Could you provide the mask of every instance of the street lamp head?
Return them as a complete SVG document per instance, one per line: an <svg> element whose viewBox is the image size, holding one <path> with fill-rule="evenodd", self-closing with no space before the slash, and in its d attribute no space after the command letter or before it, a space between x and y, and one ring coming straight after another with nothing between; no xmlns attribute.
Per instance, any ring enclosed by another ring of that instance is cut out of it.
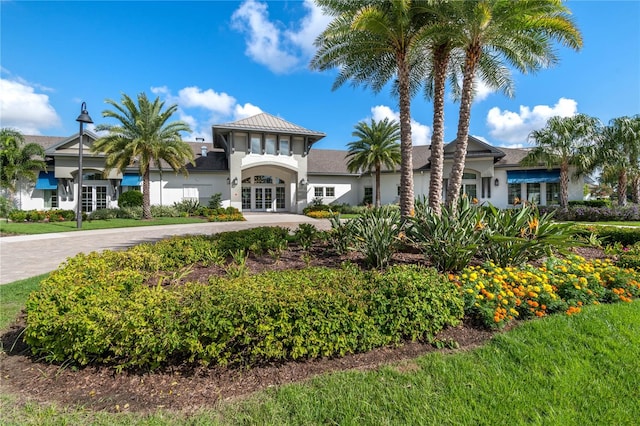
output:
<svg viewBox="0 0 640 426"><path fill-rule="evenodd" d="M91 118L88 113L86 106L86 102L82 102L81 107L81 113L76 120L77 121L81 123L93 123L92 119Z"/></svg>

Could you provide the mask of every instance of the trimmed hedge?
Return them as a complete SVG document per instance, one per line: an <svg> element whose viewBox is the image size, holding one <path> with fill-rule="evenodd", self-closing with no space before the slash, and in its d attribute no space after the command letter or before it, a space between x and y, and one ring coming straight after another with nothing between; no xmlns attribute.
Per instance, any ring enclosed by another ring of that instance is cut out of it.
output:
<svg viewBox="0 0 640 426"><path fill-rule="evenodd" d="M103 363L122 368L154 369L164 365L185 362L225 365L342 355L400 342L406 339L428 341L445 326L458 324L463 315L463 303L455 286L433 269L411 266L393 267L384 273L364 272L351 265L341 269L311 268L300 271L272 272L233 279L212 278L209 284L193 283L177 286L149 286L144 282L151 274L134 268L142 263L148 271L158 267L159 258L139 250L138 258L129 258L130 253L112 252L77 256L41 283L40 289L32 294L27 303L27 324L25 339L34 354L54 362L73 360L78 364Z"/></svg>
<svg viewBox="0 0 640 426"><path fill-rule="evenodd" d="M619 243L625 246L631 246L640 242L640 227L628 227L606 226L583 226L576 226L577 235L588 238L591 234L595 234L598 238L602 240L605 245L612 245L616 243Z"/></svg>
<svg viewBox="0 0 640 426"><path fill-rule="evenodd" d="M564 221L583 221L587 222L610 221L640 221L640 205L636 204L631 204L626 206L596 207L584 205L570 206L565 209L555 206L540 206L538 207L541 214L549 212L554 212L554 219Z"/></svg>

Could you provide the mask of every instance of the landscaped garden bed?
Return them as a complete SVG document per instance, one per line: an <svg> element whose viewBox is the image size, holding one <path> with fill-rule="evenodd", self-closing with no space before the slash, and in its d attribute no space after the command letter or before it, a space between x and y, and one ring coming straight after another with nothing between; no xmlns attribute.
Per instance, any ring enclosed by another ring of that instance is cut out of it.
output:
<svg viewBox="0 0 640 426"><path fill-rule="evenodd" d="M631 300L640 296L637 270L617 266L611 259L637 254L640 248L619 245L610 249L580 246L577 240L566 241L564 253L558 253L547 243L569 235L533 210L509 213L509 218L499 213L467 206L457 221L427 219L428 211L417 211L411 222L402 222L396 212L381 210L368 213L348 224L335 220L333 230L323 234L308 224L295 229L263 228L206 236L179 237L122 251L78 255L49 276L27 302L26 329L17 324L13 333L4 335L5 348L15 345L9 356L3 355L3 374L14 389L41 389L48 386L60 387L60 401L82 403L95 408L113 409L113 402L130 398L129 407L146 410L158 405L187 409L208 400L236 396L274 384L300 380L325 371L347 368L372 368L387 362L409 358L430 350L473 346L489 338L496 330L512 327L522 319L542 317L555 312L572 315L591 304ZM516 265L500 265L486 256L504 257L506 253L517 253ZM447 231L457 236L443 248L425 237L441 238ZM14 375L18 368L31 374ZM19 334L31 348L16 340ZM448 255L447 262L434 257ZM488 244L494 249L481 251Z"/></svg>

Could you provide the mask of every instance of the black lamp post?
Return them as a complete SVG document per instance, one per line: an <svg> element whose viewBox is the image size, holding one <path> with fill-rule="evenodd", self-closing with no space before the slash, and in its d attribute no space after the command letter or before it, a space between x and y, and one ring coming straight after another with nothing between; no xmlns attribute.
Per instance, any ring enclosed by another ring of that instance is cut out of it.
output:
<svg viewBox="0 0 640 426"><path fill-rule="evenodd" d="M82 194L83 172L83 133L84 135L83 127L85 123L93 123L93 122L86 108L86 102L82 102L81 107L81 113L76 120L80 123L79 128L79 147L78 170L78 184L77 207L76 220L78 229L82 229Z"/></svg>

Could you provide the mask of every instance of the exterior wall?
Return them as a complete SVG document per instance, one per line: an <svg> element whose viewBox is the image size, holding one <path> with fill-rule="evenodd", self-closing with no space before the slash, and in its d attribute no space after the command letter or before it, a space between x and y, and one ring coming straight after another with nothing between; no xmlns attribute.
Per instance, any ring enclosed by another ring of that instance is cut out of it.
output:
<svg viewBox="0 0 640 426"><path fill-rule="evenodd" d="M360 185L360 179L353 176L310 176L309 183L304 190L306 203L311 204L316 199L315 192L315 188L334 188L335 192L335 196L331 197L323 196L321 197L324 204L344 204L357 205L362 203L362 198L360 194L364 195Z"/></svg>
<svg viewBox="0 0 640 426"><path fill-rule="evenodd" d="M229 206L229 186L226 181L227 177L227 173L190 173L188 177L185 177L181 174L176 175L173 171L163 171L161 182L159 172L155 171L151 173L150 192L150 200L152 205L172 206L176 202L180 202L186 199L197 199L201 205L207 206L212 195L218 193L222 194L223 206Z"/></svg>

